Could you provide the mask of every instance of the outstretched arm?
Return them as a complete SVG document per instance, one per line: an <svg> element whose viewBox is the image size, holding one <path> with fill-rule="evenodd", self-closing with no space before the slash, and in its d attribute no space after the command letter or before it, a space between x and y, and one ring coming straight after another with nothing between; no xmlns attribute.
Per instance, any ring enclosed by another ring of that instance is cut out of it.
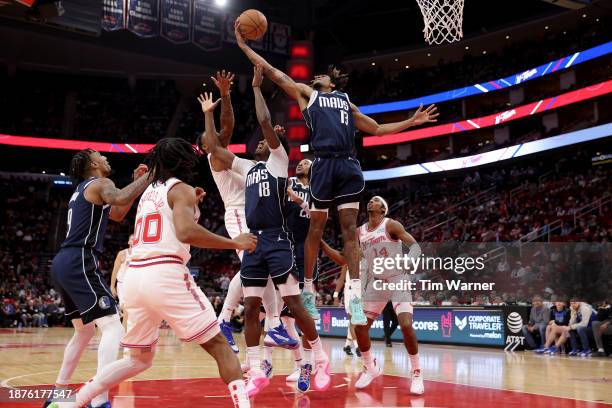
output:
<svg viewBox="0 0 612 408"><path fill-rule="evenodd" d="M255 100L256 114L258 122L262 130L264 137L267 142L270 149L277 149L280 145L280 141L271 123L271 116L265 100L261 91L261 86L263 79L263 69L261 65L254 66L254 74L252 84Z"/></svg>
<svg viewBox="0 0 612 408"><path fill-rule="evenodd" d="M216 76L211 78L219 90L221 97L221 114L220 118L221 122L221 129L219 133L220 142L222 147L227 147L230 143L233 132L235 122L232 105L230 94L230 89L235 75L222 69L222 72L217 71Z"/></svg>
<svg viewBox="0 0 612 408"><path fill-rule="evenodd" d="M412 117L403 121L384 124L379 124L372 118L360 112L358 108L353 104L351 102L355 126L360 130L366 133L377 136L396 133L400 132L408 128L426 123L437 122L437 117L439 114L435 105L430 105L427 109L423 110L422 104Z"/></svg>
<svg viewBox="0 0 612 408"><path fill-rule="evenodd" d="M297 83L291 78L283 72L275 68L262 57L253 50L246 42L240 33L238 19L235 25L235 34L238 45L249 59L253 65L262 67L263 73L286 92L288 96L297 101L302 109L305 107L312 92L311 88L305 84Z"/></svg>
<svg viewBox="0 0 612 408"><path fill-rule="evenodd" d="M221 100L213 101L212 93L203 93L198 98L205 116L205 138L204 142L207 146L208 152L210 152L214 161L220 165L214 170L219 171L231 168L235 157L235 155L223 146L215 127L214 118L214 110Z"/></svg>

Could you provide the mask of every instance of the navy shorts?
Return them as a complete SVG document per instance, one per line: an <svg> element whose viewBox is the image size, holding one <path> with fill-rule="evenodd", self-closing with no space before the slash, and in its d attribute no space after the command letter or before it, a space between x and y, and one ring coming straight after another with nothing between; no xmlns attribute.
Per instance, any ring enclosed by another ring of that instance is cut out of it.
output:
<svg viewBox="0 0 612 408"><path fill-rule="evenodd" d="M105 279L99 270L97 257L92 249L75 247L67 247L60 250L53 260L51 271L52 278L65 303L65 314L70 319L80 318L86 324L105 316L117 313L116 303L107 284Z"/></svg>
<svg viewBox="0 0 612 408"><path fill-rule="evenodd" d="M295 242L294 247L294 251L295 255L296 265L298 272L300 287L303 287L304 279L305 275L304 270L305 272L305 246L304 242ZM319 267L319 257L317 257L315 268L313 275L313 281L316 281L318 277Z"/></svg>
<svg viewBox="0 0 612 408"><path fill-rule="evenodd" d="M275 285L284 284L291 273L297 280L298 276L295 261L293 243L288 234L280 229L277 230L257 231L250 231L258 237L257 247L253 253L245 252L242 260L240 273L243 286L248 287L265 287L270 276Z"/></svg>
<svg viewBox="0 0 612 408"><path fill-rule="evenodd" d="M355 202L359 202L365 185L362 171L358 160L350 155L338 155L338 157L315 157L310 170L310 184L311 202L319 209L323 209L343 204Z"/></svg>

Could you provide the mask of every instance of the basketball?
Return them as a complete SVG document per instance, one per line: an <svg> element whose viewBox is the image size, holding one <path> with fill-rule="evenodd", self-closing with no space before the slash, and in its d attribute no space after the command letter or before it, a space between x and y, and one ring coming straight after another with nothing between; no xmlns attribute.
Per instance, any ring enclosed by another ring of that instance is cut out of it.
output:
<svg viewBox="0 0 612 408"><path fill-rule="evenodd" d="M240 31L242 35L245 39L252 40L257 40L261 38L265 33L267 29L267 20L264 14L259 11L255 9L250 9L243 12L238 18L240 25Z"/></svg>

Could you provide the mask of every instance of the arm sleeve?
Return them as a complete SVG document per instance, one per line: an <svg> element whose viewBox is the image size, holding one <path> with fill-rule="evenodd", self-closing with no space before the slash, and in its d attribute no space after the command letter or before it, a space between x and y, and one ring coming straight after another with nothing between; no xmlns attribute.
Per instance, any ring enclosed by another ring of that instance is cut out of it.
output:
<svg viewBox="0 0 612 408"><path fill-rule="evenodd" d="M233 171L239 174L244 177L245 177L248 172L254 165L252 161L246 159L238 158L240 157L235 157L232 163L232 171Z"/></svg>
<svg viewBox="0 0 612 408"><path fill-rule="evenodd" d="M289 159L287 154L281 143L276 149L270 149L270 155L266 164L268 171L273 177L280 178L288 178L288 171Z"/></svg>

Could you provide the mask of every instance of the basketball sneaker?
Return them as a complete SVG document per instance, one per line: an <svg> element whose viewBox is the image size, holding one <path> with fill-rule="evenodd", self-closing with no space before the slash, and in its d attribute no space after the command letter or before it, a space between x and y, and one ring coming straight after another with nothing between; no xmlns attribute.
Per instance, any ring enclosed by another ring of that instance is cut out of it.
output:
<svg viewBox="0 0 612 408"><path fill-rule="evenodd" d="M329 370L329 359L324 360L316 362L315 365L313 379L314 383L313 385L315 390L320 391L324 391L328 389L331 385L331 378Z"/></svg>
<svg viewBox="0 0 612 408"><path fill-rule="evenodd" d="M273 368L271 362L267 360L263 360L261 364L261 368L267 378L270 379L272 376L272 372Z"/></svg>
<svg viewBox="0 0 612 408"><path fill-rule="evenodd" d="M269 384L269 380L266 376L261 370L257 370L251 369L248 373L248 380L246 386L246 391L249 398L255 396L260 392Z"/></svg>
<svg viewBox="0 0 612 408"><path fill-rule="evenodd" d="M108 401L97 407L93 407L93 405L89 404L88 404L87 408L112 408L111 403Z"/></svg>
<svg viewBox="0 0 612 408"><path fill-rule="evenodd" d="M352 350L350 346L348 346L348 345L344 347L343 350L346 354L348 356L353 356Z"/></svg>
<svg viewBox="0 0 612 408"><path fill-rule="evenodd" d="M287 382L296 382L299 380L301 373L301 369L302 368L298 367L294 370L295 371L285 378Z"/></svg>
<svg viewBox="0 0 612 408"><path fill-rule="evenodd" d="M372 382L375 378L379 377L382 373L381 368L376 359L373 359L374 364L371 369L367 369L364 365L364 368L360 376L355 384L355 388L362 389L368 387Z"/></svg>
<svg viewBox="0 0 612 408"><path fill-rule="evenodd" d="M289 349L294 349L300 346L299 345L298 341L292 338L287 332L284 326L281 323L280 325L268 331L264 339L264 345L270 347L279 347Z"/></svg>
<svg viewBox="0 0 612 408"><path fill-rule="evenodd" d="M410 393L413 394L420 395L424 394L424 384L420 369L417 369L412 371L412 380L410 389Z"/></svg>
<svg viewBox="0 0 612 408"><path fill-rule="evenodd" d="M356 325L367 325L367 319L364 313L361 300L355 296L350 300L351 320L351 324Z"/></svg>
<svg viewBox="0 0 612 408"><path fill-rule="evenodd" d="M541 354L547 354L549 350L549 348L545 347L541 347L543 348L536 349L535 348L534 353Z"/></svg>
<svg viewBox="0 0 612 408"><path fill-rule="evenodd" d="M296 386L296 388L299 392L303 393L307 392L310 388L312 365L310 364L305 364L301 366L300 373Z"/></svg>
<svg viewBox="0 0 612 408"><path fill-rule="evenodd" d="M234 340L232 327L230 322L224 320L219 324L222 334L223 334L234 353L239 353L239 349Z"/></svg>
<svg viewBox="0 0 612 408"><path fill-rule="evenodd" d="M557 347L555 346L551 346L546 353L547 354L552 355L556 355L558 351Z"/></svg>
<svg viewBox="0 0 612 408"><path fill-rule="evenodd" d="M581 357L590 357L592 355L592 351L590 349L588 350L583 351L578 354Z"/></svg>
<svg viewBox="0 0 612 408"><path fill-rule="evenodd" d="M311 292L302 291L301 295L301 299L304 306L306 310L313 319L314 320L319 320L320 318L318 311L315 304L315 294Z"/></svg>
<svg viewBox="0 0 612 408"><path fill-rule="evenodd" d="M581 351L576 349L572 349L568 354L568 356L576 356L580 355Z"/></svg>

